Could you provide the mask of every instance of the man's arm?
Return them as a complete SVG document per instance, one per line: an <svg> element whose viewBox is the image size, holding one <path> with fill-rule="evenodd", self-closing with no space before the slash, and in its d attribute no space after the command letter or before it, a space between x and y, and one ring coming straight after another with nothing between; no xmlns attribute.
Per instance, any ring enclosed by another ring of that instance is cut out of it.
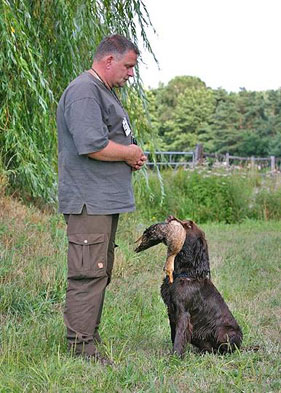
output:
<svg viewBox="0 0 281 393"><path fill-rule="evenodd" d="M96 160L107 161L124 161L135 170L137 170L141 168L147 159L142 150L139 146L133 144L127 145L118 144L110 140L106 147L101 150L97 152L91 153L88 154L88 158L89 157Z"/></svg>

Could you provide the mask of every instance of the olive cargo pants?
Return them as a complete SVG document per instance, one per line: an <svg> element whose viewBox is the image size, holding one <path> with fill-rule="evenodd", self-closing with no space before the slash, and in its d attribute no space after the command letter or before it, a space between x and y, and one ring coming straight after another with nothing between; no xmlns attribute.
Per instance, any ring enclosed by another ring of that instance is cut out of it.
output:
<svg viewBox="0 0 281 393"><path fill-rule="evenodd" d="M66 302L65 306L64 319L67 330L67 337L70 348L77 348L76 352L82 352L81 347L87 355L87 347L92 349L95 335L99 326L102 312L105 289L110 282L114 259L115 236L117 228L119 215L88 215L85 206L81 215L72 214L64 216L67 223L68 249L68 285L66 295Z"/></svg>

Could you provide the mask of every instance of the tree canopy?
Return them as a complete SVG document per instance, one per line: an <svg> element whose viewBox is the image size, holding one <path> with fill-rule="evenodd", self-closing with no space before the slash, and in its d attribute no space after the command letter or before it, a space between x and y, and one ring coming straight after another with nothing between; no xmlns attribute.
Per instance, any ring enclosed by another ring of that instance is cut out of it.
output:
<svg viewBox="0 0 281 393"><path fill-rule="evenodd" d="M174 78L165 87L162 83L158 88L151 91L154 104L150 106L149 113L157 120L154 125L160 138L160 145L167 150L187 151L192 150L197 143L204 143L204 149L211 153L228 153L244 156L267 156L272 155L281 156L281 89L259 92L242 89L238 93L228 92L222 89L213 90L197 77L183 76Z"/></svg>

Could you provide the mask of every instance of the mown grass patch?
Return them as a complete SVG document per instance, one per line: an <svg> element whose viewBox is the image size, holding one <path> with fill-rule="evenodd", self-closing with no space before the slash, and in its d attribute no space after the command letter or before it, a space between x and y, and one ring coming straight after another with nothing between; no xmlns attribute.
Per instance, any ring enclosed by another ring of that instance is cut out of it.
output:
<svg viewBox="0 0 281 393"><path fill-rule="evenodd" d="M70 357L67 352L62 314L66 287L66 250L65 225L62 218L56 215L43 214L34 208L28 208L10 199L1 198L1 246L0 250L1 262L0 312L1 340L0 365L0 392L9 392L188 392L277 392L281 390L280 373L280 282L281 222L247 221L240 224L225 225L220 223L201 225L206 234L209 245L213 280L225 298L244 331L244 340L242 350L228 356L200 355L190 346L183 360L170 355L171 348L169 327L165 307L160 297L159 289L163 276L162 269L166 252L165 245L159 245L140 254L134 254L135 241L146 226L155 221L142 220L137 213L122 216L117 236L118 245L113 280L107 291L101 333L105 344L99 348L114 360L114 367L105 367ZM261 346L256 353L248 349L255 345Z"/></svg>

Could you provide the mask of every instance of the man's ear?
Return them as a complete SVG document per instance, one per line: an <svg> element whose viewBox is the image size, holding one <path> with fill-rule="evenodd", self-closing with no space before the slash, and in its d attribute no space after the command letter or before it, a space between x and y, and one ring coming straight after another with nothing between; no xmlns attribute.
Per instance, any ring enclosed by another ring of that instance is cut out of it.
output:
<svg viewBox="0 0 281 393"><path fill-rule="evenodd" d="M112 55L107 55L109 56L106 56L104 60L105 60L105 65L107 69L110 68L110 67L112 63L113 57Z"/></svg>

